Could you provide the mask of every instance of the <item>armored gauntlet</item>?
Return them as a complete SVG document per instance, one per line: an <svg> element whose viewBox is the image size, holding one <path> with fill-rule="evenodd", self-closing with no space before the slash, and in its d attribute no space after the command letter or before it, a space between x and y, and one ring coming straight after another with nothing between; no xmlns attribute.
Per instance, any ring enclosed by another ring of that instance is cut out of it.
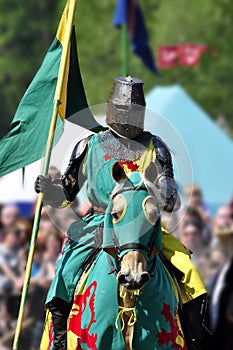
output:
<svg viewBox="0 0 233 350"><path fill-rule="evenodd" d="M39 175L36 180L35 183L34 187L36 192L40 194L40 192L44 194L44 198L43 200L44 204L48 204L52 206L53 207L59 207L64 200L65 198L62 186L60 180L52 181L50 177L51 176L47 176Z"/></svg>
<svg viewBox="0 0 233 350"><path fill-rule="evenodd" d="M170 212L178 210L180 206L180 199L176 189L176 184L174 179L170 177L163 174L161 174L157 179L155 184L156 186L160 208L165 211Z"/></svg>

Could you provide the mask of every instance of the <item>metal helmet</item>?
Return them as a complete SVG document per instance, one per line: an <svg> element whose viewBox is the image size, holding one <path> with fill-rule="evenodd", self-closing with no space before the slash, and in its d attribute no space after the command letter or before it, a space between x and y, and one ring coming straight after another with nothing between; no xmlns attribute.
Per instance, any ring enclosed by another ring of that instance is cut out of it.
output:
<svg viewBox="0 0 233 350"><path fill-rule="evenodd" d="M132 139L138 136L142 132L144 127L145 105L146 105L145 101L143 85L144 85L142 80L128 76L129 77L119 77L115 78L114 83L109 95L108 101L106 122L109 127L122 136Z"/></svg>

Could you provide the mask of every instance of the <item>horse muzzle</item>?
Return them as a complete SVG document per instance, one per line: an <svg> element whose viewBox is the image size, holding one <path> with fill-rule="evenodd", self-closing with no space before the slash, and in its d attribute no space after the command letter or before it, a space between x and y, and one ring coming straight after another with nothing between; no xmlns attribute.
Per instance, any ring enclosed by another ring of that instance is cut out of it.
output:
<svg viewBox="0 0 233 350"><path fill-rule="evenodd" d="M147 272L145 271L139 274L133 274L131 273L127 274L120 272L118 276L118 280L119 284L129 290L135 290L142 289L145 285L150 279L150 274Z"/></svg>

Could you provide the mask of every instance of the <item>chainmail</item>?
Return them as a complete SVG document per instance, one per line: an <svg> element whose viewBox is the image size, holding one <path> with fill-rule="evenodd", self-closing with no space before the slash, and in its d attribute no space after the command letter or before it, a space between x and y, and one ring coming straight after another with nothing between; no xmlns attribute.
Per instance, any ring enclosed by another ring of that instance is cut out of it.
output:
<svg viewBox="0 0 233 350"><path fill-rule="evenodd" d="M145 150L146 152L147 147L141 143L137 141L125 138L118 138L117 136L113 136L112 132L110 130L106 130L108 131L100 132L98 135L100 144L106 153L108 155L112 158L120 159L124 161L134 161L140 158Z"/></svg>

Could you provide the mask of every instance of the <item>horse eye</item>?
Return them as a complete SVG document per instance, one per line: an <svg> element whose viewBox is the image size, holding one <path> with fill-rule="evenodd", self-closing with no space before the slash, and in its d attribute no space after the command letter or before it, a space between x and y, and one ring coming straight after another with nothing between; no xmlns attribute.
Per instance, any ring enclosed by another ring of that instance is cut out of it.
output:
<svg viewBox="0 0 233 350"><path fill-rule="evenodd" d="M111 214L113 218L117 220L119 218L119 214L116 212L112 212Z"/></svg>
<svg viewBox="0 0 233 350"><path fill-rule="evenodd" d="M119 194L113 200L113 205L111 215L112 215L113 223L115 224L119 222L124 216L126 210L126 206L127 206L126 200L123 196Z"/></svg>
<svg viewBox="0 0 233 350"><path fill-rule="evenodd" d="M146 217L149 222L153 225L156 223L160 215L158 205L156 200L155 197L151 196L147 196L144 200L142 204L143 210Z"/></svg>

